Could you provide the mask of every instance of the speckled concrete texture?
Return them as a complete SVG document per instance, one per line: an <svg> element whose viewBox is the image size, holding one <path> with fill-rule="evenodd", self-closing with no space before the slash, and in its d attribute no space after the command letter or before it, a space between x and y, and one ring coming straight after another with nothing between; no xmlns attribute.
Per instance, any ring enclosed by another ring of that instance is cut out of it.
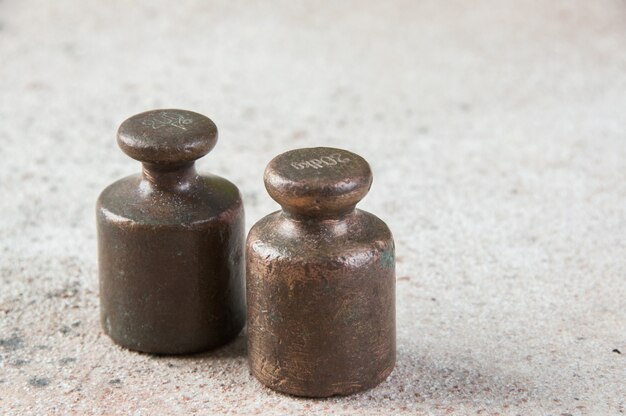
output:
<svg viewBox="0 0 626 416"><path fill-rule="evenodd" d="M362 1L316 2L24 0L0 0L0 414L20 414L407 414L616 415L624 413L626 388L626 2L621 0L571 1ZM360 206L385 220L395 234L397 246L398 363L390 378L376 389L345 398L306 400L280 395L262 387L248 373L244 335L220 350L182 358L147 356L117 348L99 329L94 206L99 191L116 179L140 169L115 146L116 125L131 114L157 107L181 107L209 115L221 130L216 150L198 163L199 169L228 177L242 188L248 226L277 207L264 191L261 172L272 156L295 147L322 145L350 149L370 160L374 173L374 187Z"/></svg>

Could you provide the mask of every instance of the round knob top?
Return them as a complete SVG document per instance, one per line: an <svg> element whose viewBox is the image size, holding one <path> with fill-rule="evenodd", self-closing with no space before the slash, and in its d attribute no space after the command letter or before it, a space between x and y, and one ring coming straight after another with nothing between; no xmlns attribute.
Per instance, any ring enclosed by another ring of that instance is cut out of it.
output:
<svg viewBox="0 0 626 416"><path fill-rule="evenodd" d="M292 150L277 156L268 165L265 171L264 178L265 186L270 196L276 201L288 212L312 216L335 215L350 211L369 191L372 181L372 174L369 164L363 158L352 152L334 148L318 147Z"/></svg>
<svg viewBox="0 0 626 416"><path fill-rule="evenodd" d="M117 133L117 141L120 148L131 158L144 162L158 164L169 164L190 162L207 154L216 145L218 134L217 127L209 118L194 112L176 109L161 109L144 112L131 117L124 121L120 126Z"/></svg>

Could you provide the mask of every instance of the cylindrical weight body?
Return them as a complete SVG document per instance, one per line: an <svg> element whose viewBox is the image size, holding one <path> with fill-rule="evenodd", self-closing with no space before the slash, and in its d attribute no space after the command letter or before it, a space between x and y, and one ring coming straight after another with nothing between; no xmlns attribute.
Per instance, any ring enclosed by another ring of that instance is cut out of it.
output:
<svg viewBox="0 0 626 416"><path fill-rule="evenodd" d="M349 394L375 386L385 379L393 369L395 361L395 282L393 241L386 225L372 215L358 211L342 223L308 228L284 218L280 213L272 214L257 224L248 237L247 255L247 283L249 358L253 374L271 388L294 395L317 397Z"/></svg>
<svg viewBox="0 0 626 416"><path fill-rule="evenodd" d="M235 188L230 201L222 199L221 203L227 202L231 205L218 215L181 224L175 221L163 223L164 211L168 205L167 201L161 201L159 218L147 218L142 208L150 209L150 203L135 205L135 215L117 210L120 206L111 201L110 197L116 190L108 187L98 203L98 227L101 323L104 330L116 343L131 349L154 353L174 354L198 352L223 344L234 337L242 329L245 319L243 253L244 217L241 201ZM170 201L172 211L181 209L174 201ZM124 182L119 182L111 187L126 188ZM139 180L125 181L138 184Z"/></svg>

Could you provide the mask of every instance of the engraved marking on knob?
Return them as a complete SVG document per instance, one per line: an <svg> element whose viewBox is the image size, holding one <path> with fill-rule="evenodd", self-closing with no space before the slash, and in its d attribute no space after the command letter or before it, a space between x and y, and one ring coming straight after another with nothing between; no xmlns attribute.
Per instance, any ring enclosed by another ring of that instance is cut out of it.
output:
<svg viewBox="0 0 626 416"><path fill-rule="evenodd" d="M342 157L342 155L338 153L334 154L297 162L292 162L291 166L296 169L299 170L308 169L306 168L320 169L350 162L350 159L346 157Z"/></svg>
<svg viewBox="0 0 626 416"><path fill-rule="evenodd" d="M142 125L149 126L156 130L164 126L170 126L178 128L184 130L188 130L184 126L192 123L194 121L192 119L186 118L182 115L174 112L160 112L159 114L151 117L151 118L143 120Z"/></svg>

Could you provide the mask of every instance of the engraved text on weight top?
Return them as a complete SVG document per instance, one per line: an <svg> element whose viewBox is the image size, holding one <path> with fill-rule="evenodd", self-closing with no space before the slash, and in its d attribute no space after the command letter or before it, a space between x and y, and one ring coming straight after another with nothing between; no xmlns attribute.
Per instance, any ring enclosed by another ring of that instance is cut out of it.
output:
<svg viewBox="0 0 626 416"><path fill-rule="evenodd" d="M192 123L194 121L192 119L186 118L182 115L174 112L161 112L156 115L142 121L142 124L148 126L152 127L154 129L158 129L164 126L170 126L178 128L183 130L187 130L184 126Z"/></svg>
<svg viewBox="0 0 626 416"><path fill-rule="evenodd" d="M297 162L292 162L291 165L294 168L298 170L307 169L307 168L320 169L327 167L334 166L340 164L348 163L350 159L346 157L342 157L342 155L338 153L334 154L320 157Z"/></svg>

